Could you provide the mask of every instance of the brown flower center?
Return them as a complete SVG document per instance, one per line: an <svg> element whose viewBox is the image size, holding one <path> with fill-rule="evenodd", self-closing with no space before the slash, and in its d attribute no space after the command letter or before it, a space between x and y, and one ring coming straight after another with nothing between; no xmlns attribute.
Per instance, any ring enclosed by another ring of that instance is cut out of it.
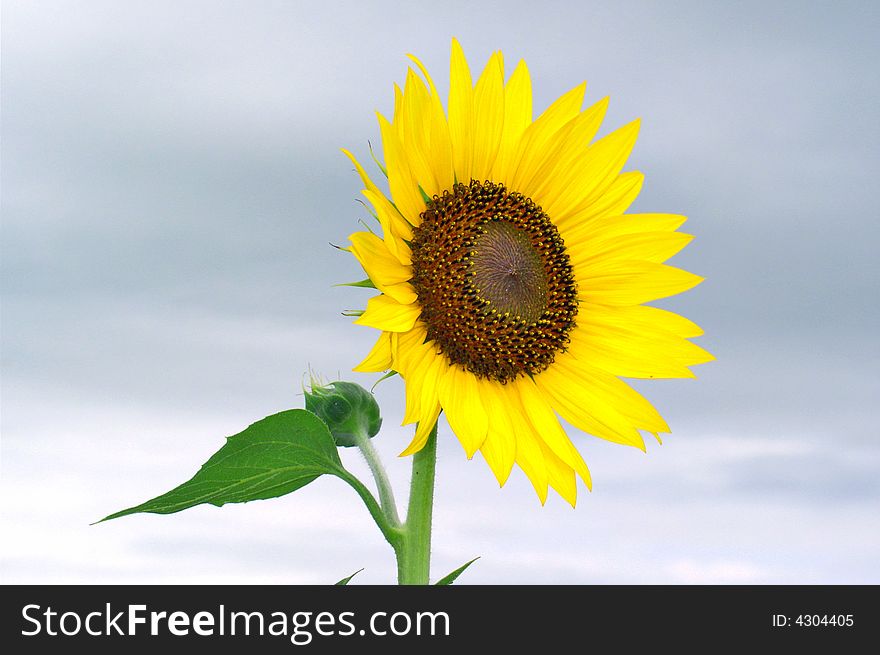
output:
<svg viewBox="0 0 880 655"><path fill-rule="evenodd" d="M555 225L535 202L496 183L472 181L469 185L459 184L429 202L411 242L414 284L429 339L435 341L448 360L481 377L504 383L522 375L536 375L552 363L557 352L565 350L577 312L577 292L569 256Z"/></svg>

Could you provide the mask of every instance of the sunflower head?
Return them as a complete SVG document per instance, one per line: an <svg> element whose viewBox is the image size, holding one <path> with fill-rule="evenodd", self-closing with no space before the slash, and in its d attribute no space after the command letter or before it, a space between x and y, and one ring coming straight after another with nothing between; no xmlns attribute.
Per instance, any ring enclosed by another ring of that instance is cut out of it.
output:
<svg viewBox="0 0 880 655"><path fill-rule="evenodd" d="M568 333L574 325L578 306L572 267L558 230L537 205L519 193L509 193L502 184L472 181L467 186L460 184L429 201L410 244L413 270L412 285L416 293L427 335L447 359L477 376L503 383L523 375L535 375L552 363L555 353L566 346Z"/></svg>
<svg viewBox="0 0 880 655"><path fill-rule="evenodd" d="M443 102L426 68L414 56L403 89L395 85L395 106L391 121L379 114L387 189L381 190L347 150L365 186L364 192L381 227L381 237L371 232L352 233L350 249L378 291L356 322L382 331L375 346L355 371L396 371L406 381L405 424L418 424L404 456L420 450L442 411L469 458L479 450L502 486L516 463L525 472L543 503L551 486L574 506L577 492L576 475L591 487L589 470L558 419L606 440L645 449L641 431L657 435L670 430L655 409L620 378L694 377L688 367L711 360L713 356L687 339L703 333L688 319L644 303L686 291L702 278L664 263L692 239L676 230L686 219L673 214L625 214L641 188L642 174L621 171L636 140L638 120L594 141L608 104L604 99L582 110L585 85L577 85L534 119L529 71L522 60L507 79L500 51L492 55L475 84L459 43L453 39L448 100Z"/></svg>

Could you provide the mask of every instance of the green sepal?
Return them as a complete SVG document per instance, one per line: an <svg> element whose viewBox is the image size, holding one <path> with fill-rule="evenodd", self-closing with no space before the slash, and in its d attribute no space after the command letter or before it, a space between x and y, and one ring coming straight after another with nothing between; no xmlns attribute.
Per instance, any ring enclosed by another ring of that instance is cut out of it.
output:
<svg viewBox="0 0 880 655"><path fill-rule="evenodd" d="M369 391L373 392L378 385L382 382L399 374L397 371L392 370L385 374L378 380L374 384Z"/></svg>
<svg viewBox="0 0 880 655"><path fill-rule="evenodd" d="M372 207L372 206L363 200L357 198L356 202L360 203L373 218L381 225L381 222L377 214Z"/></svg>
<svg viewBox="0 0 880 655"><path fill-rule="evenodd" d="M350 287L356 287L376 289L377 288L373 282L368 278L360 281L344 283L339 283L332 286L337 287L341 287L345 286Z"/></svg>
<svg viewBox="0 0 880 655"><path fill-rule="evenodd" d="M423 189L419 184L419 190L422 197L426 204L426 205L430 205L433 201L433 200Z"/></svg>
<svg viewBox="0 0 880 655"><path fill-rule="evenodd" d="M387 180L388 177L388 173L386 168L378 159L375 154L373 150L372 144L368 139L368 146L370 153L371 157L376 165L381 171Z"/></svg>

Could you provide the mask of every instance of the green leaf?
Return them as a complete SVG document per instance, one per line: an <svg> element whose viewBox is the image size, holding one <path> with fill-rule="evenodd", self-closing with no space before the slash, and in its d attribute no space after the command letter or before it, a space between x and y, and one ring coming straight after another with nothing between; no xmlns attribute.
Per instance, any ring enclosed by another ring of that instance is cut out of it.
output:
<svg viewBox="0 0 880 655"><path fill-rule="evenodd" d="M359 573L363 571L363 568L344 578L337 582L334 586L342 586L347 585L352 579L354 577Z"/></svg>
<svg viewBox="0 0 880 655"><path fill-rule="evenodd" d="M436 586L443 586L452 584L464 571L479 558L479 556L469 561L440 580L434 584Z"/></svg>
<svg viewBox="0 0 880 655"><path fill-rule="evenodd" d="M131 514L144 512L166 514L177 512L204 503L219 505L279 497L299 489L326 473L345 478L349 475L342 466L335 443L327 427L317 416L303 409L293 409L269 416L253 424L240 433L228 438L226 444L205 463L193 478L172 490L144 503L107 516L104 521Z"/></svg>

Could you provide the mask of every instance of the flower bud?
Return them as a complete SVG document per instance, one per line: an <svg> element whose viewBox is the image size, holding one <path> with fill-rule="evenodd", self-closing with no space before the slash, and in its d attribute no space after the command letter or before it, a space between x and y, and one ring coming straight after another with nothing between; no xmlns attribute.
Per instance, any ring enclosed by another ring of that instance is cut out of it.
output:
<svg viewBox="0 0 880 655"><path fill-rule="evenodd" d="M356 438L360 433L370 438L377 434L381 425L380 409L372 393L355 383L337 381L322 385L313 380L310 390L305 391L305 408L320 417L327 425L338 446L350 447L356 445Z"/></svg>

